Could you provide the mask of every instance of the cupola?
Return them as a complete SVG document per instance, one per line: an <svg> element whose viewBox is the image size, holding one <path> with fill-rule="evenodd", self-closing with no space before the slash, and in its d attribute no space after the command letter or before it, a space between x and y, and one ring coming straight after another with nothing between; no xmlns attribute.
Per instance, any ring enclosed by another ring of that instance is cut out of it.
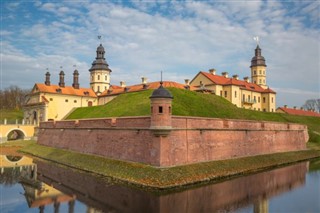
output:
<svg viewBox="0 0 320 213"><path fill-rule="evenodd" d="M264 66L266 67L265 59L261 54L261 50L259 46L258 44L255 50L255 55L252 59L251 62L251 66L250 66L251 68L255 66Z"/></svg>

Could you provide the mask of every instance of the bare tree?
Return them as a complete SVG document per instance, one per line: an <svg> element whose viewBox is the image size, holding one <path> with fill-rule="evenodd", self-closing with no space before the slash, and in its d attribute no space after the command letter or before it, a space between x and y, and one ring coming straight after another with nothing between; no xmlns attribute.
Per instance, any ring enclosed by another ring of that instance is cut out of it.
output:
<svg viewBox="0 0 320 213"><path fill-rule="evenodd" d="M21 109L25 101L26 95L30 93L30 90L28 89L22 89L16 86L11 86L3 90L0 90L0 108L3 109Z"/></svg>
<svg viewBox="0 0 320 213"><path fill-rule="evenodd" d="M320 112L320 99L309 99L309 101L308 99L302 107L307 110L313 110L319 112Z"/></svg>

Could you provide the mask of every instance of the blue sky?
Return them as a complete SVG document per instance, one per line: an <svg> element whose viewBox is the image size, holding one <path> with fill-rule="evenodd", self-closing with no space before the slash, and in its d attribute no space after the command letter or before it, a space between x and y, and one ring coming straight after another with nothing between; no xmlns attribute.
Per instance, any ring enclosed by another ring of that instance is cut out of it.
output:
<svg viewBox="0 0 320 213"><path fill-rule="evenodd" d="M106 50L106 59L112 71L110 84L119 85L119 81L125 81L127 85L141 83L141 76L147 77L149 82L160 80L160 70L164 72L164 79L183 83L185 79L191 79L199 72L214 68L220 73L226 71L231 75L237 74L242 78L250 75L250 63L256 44L252 37L259 36L261 49L267 64L267 84L277 92L277 105L301 106L307 98L320 98L320 32L320 5L319 1L202 1L10 1L1 1L1 88L3 89L11 85L17 85L23 88L31 88L37 82L44 82L44 75L47 68L51 74L51 83L57 84L61 65L68 85L72 84L72 74L75 65L80 72L80 87L89 87L89 69L94 58L96 49L100 42L96 36L102 35L102 42Z"/></svg>

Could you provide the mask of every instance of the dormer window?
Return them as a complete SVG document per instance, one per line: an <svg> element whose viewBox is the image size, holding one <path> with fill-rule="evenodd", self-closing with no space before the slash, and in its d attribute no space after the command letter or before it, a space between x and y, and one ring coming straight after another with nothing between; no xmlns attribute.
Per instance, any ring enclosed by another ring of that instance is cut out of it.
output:
<svg viewBox="0 0 320 213"><path fill-rule="evenodd" d="M59 88L55 90L57 91L55 92L61 93L61 89Z"/></svg>

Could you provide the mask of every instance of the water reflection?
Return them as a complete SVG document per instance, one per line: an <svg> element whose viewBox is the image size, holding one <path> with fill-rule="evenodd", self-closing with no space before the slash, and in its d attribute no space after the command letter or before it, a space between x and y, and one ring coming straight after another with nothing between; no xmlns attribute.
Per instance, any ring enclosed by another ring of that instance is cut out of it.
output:
<svg viewBox="0 0 320 213"><path fill-rule="evenodd" d="M76 199L87 206L82 208L82 212L224 212L237 211L243 208L248 208L252 212L269 212L269 200L273 197L303 186L306 181L306 176L309 166L307 162L300 163L286 167L242 177L219 183L160 196L155 195L147 192L113 184L102 179L86 173L80 173L69 168L56 166L57 165L41 161L25 161L26 163L22 165L21 159L19 159L20 164L16 162L6 167L1 166L1 183L8 184L18 182L23 186L25 198L30 208L38 208L40 212L44 212L46 206L52 205L55 212L59 212L59 207L60 203L68 203L68 212L74 212Z"/></svg>

